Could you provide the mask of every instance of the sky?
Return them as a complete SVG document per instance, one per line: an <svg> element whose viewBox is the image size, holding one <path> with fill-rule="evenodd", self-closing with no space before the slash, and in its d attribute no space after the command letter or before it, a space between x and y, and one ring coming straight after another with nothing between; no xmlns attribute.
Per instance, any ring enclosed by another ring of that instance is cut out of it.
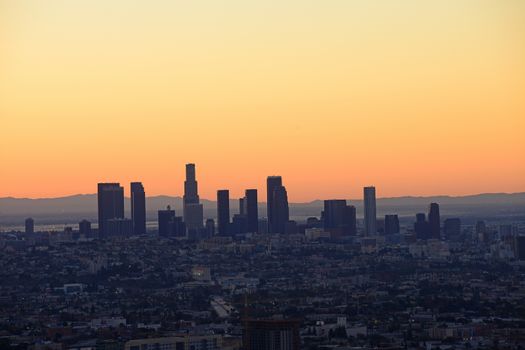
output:
<svg viewBox="0 0 525 350"><path fill-rule="evenodd" d="M182 195L185 163L196 163L201 197L215 199L217 189L228 188L232 197L239 197L246 188L258 188L264 201L266 175L282 175L291 201L362 197L362 186L376 185L378 197L525 191L525 1L515 0L414 0L248 1L244 0L150 1L122 0L0 0L0 197L49 197L96 192L96 182L121 182L129 193L129 181L142 181L148 195Z"/></svg>

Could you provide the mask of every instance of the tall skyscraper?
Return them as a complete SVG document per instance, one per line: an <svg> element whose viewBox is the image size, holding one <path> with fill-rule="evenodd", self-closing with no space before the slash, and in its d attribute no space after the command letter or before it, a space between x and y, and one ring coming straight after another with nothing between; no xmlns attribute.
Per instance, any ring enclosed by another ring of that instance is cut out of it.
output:
<svg viewBox="0 0 525 350"><path fill-rule="evenodd" d="M184 220L188 231L197 231L203 228L203 207L200 203L198 192L198 184L196 180L195 164L186 164L186 179L184 183L183 212Z"/></svg>
<svg viewBox="0 0 525 350"><path fill-rule="evenodd" d="M284 233L284 225L287 220L288 222L288 206L286 189L282 184L282 180L281 176L269 176L267 179L267 206L268 228L268 233ZM280 202L276 203L276 197Z"/></svg>
<svg viewBox="0 0 525 350"><path fill-rule="evenodd" d="M245 192L245 204L246 212L245 214L247 218L247 231L253 233L258 233L258 206L257 189L247 189Z"/></svg>
<svg viewBox="0 0 525 350"><path fill-rule="evenodd" d="M26 234L30 234L34 233L34 220L31 218L27 218L25 221L25 232Z"/></svg>
<svg viewBox="0 0 525 350"><path fill-rule="evenodd" d="M325 230L330 231L334 235L354 235L356 232L356 212L355 207L347 205L346 200L325 200L324 203L323 220Z"/></svg>
<svg viewBox="0 0 525 350"><path fill-rule="evenodd" d="M385 227L384 231L386 235L394 234L398 234L400 232L400 228L398 215L385 215L385 221L384 223Z"/></svg>
<svg viewBox="0 0 525 350"><path fill-rule="evenodd" d="M130 184L131 204L131 217L133 228L133 234L146 234L146 200L144 188L141 182L133 182Z"/></svg>
<svg viewBox="0 0 525 350"><path fill-rule="evenodd" d="M108 220L118 218L124 218L124 190L119 183L98 183L98 215L99 235L104 236L108 234L107 225Z"/></svg>
<svg viewBox="0 0 525 350"><path fill-rule="evenodd" d="M376 192L375 187L364 187L364 213L365 235L375 235L377 231L376 202Z"/></svg>
<svg viewBox="0 0 525 350"><path fill-rule="evenodd" d="M428 217L429 226L430 232L430 237L434 239L440 239L441 236L440 231L441 231L440 226L440 214L439 205L436 203L431 203L430 206Z"/></svg>
<svg viewBox="0 0 525 350"><path fill-rule="evenodd" d="M285 233L286 224L289 220L289 209L287 193L285 186L275 186L273 190L272 201L272 207L271 222L269 222L269 233Z"/></svg>
<svg viewBox="0 0 525 350"><path fill-rule="evenodd" d="M158 234L161 236L171 236L172 234L171 226L174 221L176 216L175 214L175 210L172 210L169 204L165 210L159 210L158 213Z"/></svg>
<svg viewBox="0 0 525 350"><path fill-rule="evenodd" d="M417 213L416 216L416 221L414 224L414 230L416 234L417 239L424 239L424 240L428 239L430 234L429 233L430 230L428 221L426 219L426 214L424 213Z"/></svg>
<svg viewBox="0 0 525 350"><path fill-rule="evenodd" d="M229 190L217 190L217 221L218 235L224 236L229 234L230 219L229 198Z"/></svg>

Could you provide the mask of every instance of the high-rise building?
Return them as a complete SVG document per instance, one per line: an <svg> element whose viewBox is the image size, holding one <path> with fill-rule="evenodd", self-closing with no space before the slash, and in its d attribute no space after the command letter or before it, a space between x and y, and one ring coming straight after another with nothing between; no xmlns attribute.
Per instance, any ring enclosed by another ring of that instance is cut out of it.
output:
<svg viewBox="0 0 525 350"><path fill-rule="evenodd" d="M28 234L33 234L34 232L34 220L32 218L29 218L25 219L25 233Z"/></svg>
<svg viewBox="0 0 525 350"><path fill-rule="evenodd" d="M107 225L108 220L118 218L124 218L124 190L119 183L98 183L98 217L99 235L103 237L108 234Z"/></svg>
<svg viewBox="0 0 525 350"><path fill-rule="evenodd" d="M213 237L215 234L215 222L213 219L209 218L210 219L207 219L205 224L206 234L207 238Z"/></svg>
<svg viewBox="0 0 525 350"><path fill-rule="evenodd" d="M203 228L203 207L200 203L198 192L198 184L196 180L195 164L186 164L186 179L184 183L183 210L184 221L188 231L198 231Z"/></svg>
<svg viewBox="0 0 525 350"><path fill-rule="evenodd" d="M174 221L175 217L175 210L172 210L170 206L166 206L168 207L164 210L159 210L158 213L158 234L162 236L171 236L172 231L170 226L173 221Z"/></svg>
<svg viewBox="0 0 525 350"><path fill-rule="evenodd" d="M239 215L244 216L246 215L246 199L245 197L241 197L240 199L239 197Z"/></svg>
<svg viewBox="0 0 525 350"><path fill-rule="evenodd" d="M257 189L247 189L245 192L245 202L247 222L247 231L253 233L258 233L258 206Z"/></svg>
<svg viewBox="0 0 525 350"><path fill-rule="evenodd" d="M230 219L229 198L229 190L217 190L217 219L218 235L224 236L229 234Z"/></svg>
<svg viewBox="0 0 525 350"><path fill-rule="evenodd" d="M106 220L106 234L114 236L130 236L133 232L133 224L131 219L125 218L114 218Z"/></svg>
<svg viewBox="0 0 525 350"><path fill-rule="evenodd" d="M394 234L398 234L400 232L400 228L398 215L385 215L384 226L384 231L386 235Z"/></svg>
<svg viewBox="0 0 525 350"><path fill-rule="evenodd" d="M79 234L84 236L85 237L89 237L91 234L91 222L90 222L87 220L83 220L79 222Z"/></svg>
<svg viewBox="0 0 525 350"><path fill-rule="evenodd" d="M365 235L375 235L377 231L376 200L376 192L375 187L364 187L364 217L365 231Z"/></svg>
<svg viewBox="0 0 525 350"><path fill-rule="evenodd" d="M514 254L516 259L521 260L525 260L525 236L519 236L519 235L514 237Z"/></svg>
<svg viewBox="0 0 525 350"><path fill-rule="evenodd" d="M270 233L285 233L286 224L289 220L289 209L287 193L285 186L278 186L273 189L272 210L272 221L270 224Z"/></svg>
<svg viewBox="0 0 525 350"><path fill-rule="evenodd" d="M347 205L345 200L325 200L324 202L323 221L325 230L330 231L334 235L356 235L356 212L355 207Z"/></svg>
<svg viewBox="0 0 525 350"><path fill-rule="evenodd" d="M268 229L268 233L274 233L272 229L274 225L274 220L273 216L274 212L274 192L276 188L282 186L282 180L281 176L267 176L267 207Z"/></svg>
<svg viewBox="0 0 525 350"><path fill-rule="evenodd" d="M132 182L130 185L131 214L131 218L133 226L133 234L146 234L146 200L144 188L141 182Z"/></svg>
<svg viewBox="0 0 525 350"><path fill-rule="evenodd" d="M430 237L434 239L440 239L441 236L440 231L441 231L440 224L440 214L439 205L436 203L431 203L430 206L429 211L428 218L430 233Z"/></svg>
<svg viewBox="0 0 525 350"><path fill-rule="evenodd" d="M299 332L300 320L282 319L283 320L275 319L249 319L244 321L243 338L243 345L246 350L300 350L300 337Z"/></svg>
<svg viewBox="0 0 525 350"><path fill-rule="evenodd" d="M430 230L428 221L426 219L426 214L424 213L417 213L416 216L416 221L414 224L414 230L416 234L417 239L423 239L425 240L430 238Z"/></svg>

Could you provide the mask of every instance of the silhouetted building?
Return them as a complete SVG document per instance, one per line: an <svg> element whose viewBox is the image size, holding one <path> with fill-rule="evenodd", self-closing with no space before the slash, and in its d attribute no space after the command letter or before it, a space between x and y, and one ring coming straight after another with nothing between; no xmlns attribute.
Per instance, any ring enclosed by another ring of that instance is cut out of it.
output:
<svg viewBox="0 0 525 350"><path fill-rule="evenodd" d="M33 234L34 232L34 221L32 218L28 218L26 219L25 220L25 234Z"/></svg>
<svg viewBox="0 0 525 350"><path fill-rule="evenodd" d="M124 190L119 183L98 183L98 217L99 235L103 237L108 234L107 225L108 220L118 218L124 218Z"/></svg>
<svg viewBox="0 0 525 350"><path fill-rule="evenodd" d="M123 218L115 218L107 220L106 233L107 235L120 236L130 236L133 232L133 224L131 219Z"/></svg>
<svg viewBox="0 0 525 350"><path fill-rule="evenodd" d="M330 231L334 235L356 235L356 212L355 207L347 205L345 200L324 200L323 223L325 230Z"/></svg>
<svg viewBox="0 0 525 350"><path fill-rule="evenodd" d="M269 227L267 218L262 218L258 220L258 233L265 234L267 234L268 233L268 229Z"/></svg>
<svg viewBox="0 0 525 350"><path fill-rule="evenodd" d="M273 233L274 221L273 217L274 213L274 192L276 188L282 186L282 180L281 176L267 176L267 208L268 232Z"/></svg>
<svg viewBox="0 0 525 350"><path fill-rule="evenodd" d="M233 219L229 229L230 233L234 235L236 234L240 234L248 232L247 231L247 218L245 215L235 214L233 217Z"/></svg>
<svg viewBox="0 0 525 350"><path fill-rule="evenodd" d="M217 190L217 219L218 235L224 236L228 234L230 223L229 195L229 190Z"/></svg>
<svg viewBox="0 0 525 350"><path fill-rule="evenodd" d="M384 233L387 235L393 234L397 234L400 232L400 228L398 215L385 215L384 224Z"/></svg>
<svg viewBox="0 0 525 350"><path fill-rule="evenodd" d="M281 185L273 188L271 210L272 210L271 217L271 222L269 222L269 233L284 233L286 224L289 220L289 210L287 192L285 187Z"/></svg>
<svg viewBox="0 0 525 350"><path fill-rule="evenodd" d="M168 224L168 234L169 236L180 237L185 237L186 235L186 226L181 216L175 216Z"/></svg>
<svg viewBox="0 0 525 350"><path fill-rule="evenodd" d="M247 189L245 192L245 202L247 222L247 228L246 226L247 231L255 233L259 232L258 227L258 197L256 189Z"/></svg>
<svg viewBox="0 0 525 350"><path fill-rule="evenodd" d="M376 192L375 187L364 187L364 217L365 231L365 235L375 235L377 231L376 202Z"/></svg>
<svg viewBox="0 0 525 350"><path fill-rule="evenodd" d="M282 319L283 320L271 319L266 320L256 319L249 319L244 321L243 338L243 345L246 350L300 350L300 337L299 333L300 321L296 320Z"/></svg>
<svg viewBox="0 0 525 350"><path fill-rule="evenodd" d="M430 237L434 239L440 239L441 234L440 233L441 229L440 218L440 214L439 205L436 203L431 203L430 206L428 217L429 226L430 232Z"/></svg>
<svg viewBox="0 0 525 350"><path fill-rule="evenodd" d="M79 231L80 235L84 235L86 237L91 236L92 231L91 230L91 222L90 222L86 220L83 220L79 222Z"/></svg>
<svg viewBox="0 0 525 350"><path fill-rule="evenodd" d="M243 215L242 216L246 215L246 199L245 197L241 197L240 199L239 197L239 215Z"/></svg>
<svg viewBox="0 0 525 350"><path fill-rule="evenodd" d="M456 238L461 235L461 220L458 218L448 218L444 220L444 224L443 229L445 238L447 239Z"/></svg>
<svg viewBox="0 0 525 350"><path fill-rule="evenodd" d="M417 239L423 239L425 240L430 238L430 229L428 221L426 221L426 215L423 213L419 213L417 214L416 215L416 221L414 224L414 230L416 234Z"/></svg>
<svg viewBox="0 0 525 350"><path fill-rule="evenodd" d="M298 226L296 221L292 220L288 220L285 224L284 229L284 233L287 234L297 234L298 232Z"/></svg>
<svg viewBox="0 0 525 350"><path fill-rule="evenodd" d="M146 234L146 200L144 188L141 182L132 182L130 186L131 204L131 218L133 225L133 234Z"/></svg>
<svg viewBox="0 0 525 350"><path fill-rule="evenodd" d="M203 228L203 207L200 203L198 192L198 184L196 180L195 164L186 164L186 179L184 183L183 210L184 221L188 231L198 231Z"/></svg>
<svg viewBox="0 0 525 350"><path fill-rule="evenodd" d="M210 218L211 219L207 219L205 225L206 232L206 236L209 238L214 236L215 234L215 224L214 220Z"/></svg>
<svg viewBox="0 0 525 350"><path fill-rule="evenodd" d="M166 210L159 210L158 213L158 231L159 235L164 236L170 236L171 232L170 223L174 221L175 217L175 210L172 210L170 206L169 207L168 205Z"/></svg>

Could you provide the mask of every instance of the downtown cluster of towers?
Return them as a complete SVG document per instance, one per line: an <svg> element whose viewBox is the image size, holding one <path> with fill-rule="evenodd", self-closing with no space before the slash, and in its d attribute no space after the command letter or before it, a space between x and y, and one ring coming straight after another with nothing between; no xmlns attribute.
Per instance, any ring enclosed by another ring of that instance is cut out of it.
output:
<svg viewBox="0 0 525 350"><path fill-rule="evenodd" d="M297 222L290 220L287 190L280 176L268 176L267 181L267 219L259 219L258 196L257 189L245 189L245 196L239 199L239 214L230 215L230 201L229 190L221 189L217 191L217 220L208 219L204 223L204 210L198 194L198 185L194 164L186 164L186 178L184 183L183 216L176 216L175 210L169 208L158 211L158 234L166 236L210 237L216 235L225 236L243 233L297 233ZM146 197L143 185L139 182L132 182L130 186L131 220L124 217L124 188L118 183L98 183L98 212L99 236L131 234L146 234ZM314 217L307 219L306 227L321 227L335 236L357 235L356 208L342 199L325 200L320 220ZM396 234L400 232L398 215L386 215L379 229L376 211L376 194L375 187L364 187L364 234L368 236L374 235L381 231L386 234ZM440 217L438 204L431 203L427 221L425 213L417 213L414 230L418 238L426 239L433 238L440 239ZM79 228L81 233L91 231L89 222L82 221Z"/></svg>

